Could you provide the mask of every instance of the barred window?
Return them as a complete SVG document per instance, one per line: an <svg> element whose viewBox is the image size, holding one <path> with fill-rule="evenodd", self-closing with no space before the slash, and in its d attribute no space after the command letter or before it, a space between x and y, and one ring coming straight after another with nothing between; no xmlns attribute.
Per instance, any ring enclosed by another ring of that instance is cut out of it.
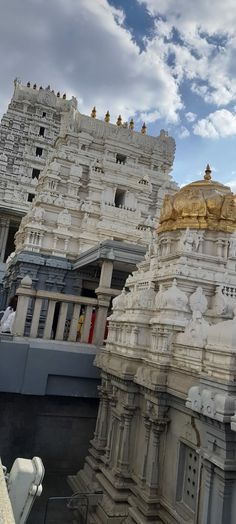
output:
<svg viewBox="0 0 236 524"><path fill-rule="evenodd" d="M193 512L195 511L197 493L198 475L199 463L199 459L198 455L195 450L188 446L183 443L180 444L179 465L178 473L177 494L177 500L182 503Z"/></svg>

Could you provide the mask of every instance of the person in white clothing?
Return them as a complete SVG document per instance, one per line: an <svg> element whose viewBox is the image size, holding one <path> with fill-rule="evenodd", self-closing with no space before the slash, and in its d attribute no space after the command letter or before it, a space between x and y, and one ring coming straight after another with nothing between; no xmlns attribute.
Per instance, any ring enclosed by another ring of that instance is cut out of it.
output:
<svg viewBox="0 0 236 524"><path fill-rule="evenodd" d="M1 332L4 333L12 333L13 323L14 323L15 315L17 304L18 297L14 296L9 302L9 304L5 311L1 320L0 323Z"/></svg>

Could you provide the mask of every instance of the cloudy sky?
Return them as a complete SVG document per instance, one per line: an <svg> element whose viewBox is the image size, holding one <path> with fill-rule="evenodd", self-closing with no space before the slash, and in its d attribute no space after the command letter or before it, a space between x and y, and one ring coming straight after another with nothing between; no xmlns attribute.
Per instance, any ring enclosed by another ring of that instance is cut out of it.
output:
<svg viewBox="0 0 236 524"><path fill-rule="evenodd" d="M163 127L176 139L177 148L173 176L181 184L200 177L207 161L212 165L215 178L229 184L236 189L236 0L140 0L0 0L0 114L5 111L12 93L13 79L17 76L25 83L29 80L61 91L78 98L80 112L89 113L94 104L101 119L109 108L113 122L120 112L125 120L134 117L137 131L144 120L147 124L149 134L157 135Z"/></svg>

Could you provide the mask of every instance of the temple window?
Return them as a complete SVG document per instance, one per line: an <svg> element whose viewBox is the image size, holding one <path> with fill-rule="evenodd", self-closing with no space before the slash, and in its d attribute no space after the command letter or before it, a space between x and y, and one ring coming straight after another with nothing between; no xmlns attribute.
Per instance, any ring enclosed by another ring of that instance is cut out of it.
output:
<svg viewBox="0 0 236 524"><path fill-rule="evenodd" d="M121 190L122 189L117 189L115 195L114 204L115 202L115 207L123 207L125 202L125 191Z"/></svg>
<svg viewBox="0 0 236 524"><path fill-rule="evenodd" d="M28 202L32 202L35 196L34 194L30 193L29 192L27 200Z"/></svg>
<svg viewBox="0 0 236 524"><path fill-rule="evenodd" d="M179 467L177 485L177 500L182 503L189 509L194 512L195 510L197 494L198 484L198 479L199 459L198 455L195 450L181 442L180 446L179 463Z"/></svg>
<svg viewBox="0 0 236 524"><path fill-rule="evenodd" d="M116 162L117 164L121 164L125 165L127 158L125 155L119 154L117 152L116 157Z"/></svg>
<svg viewBox="0 0 236 524"><path fill-rule="evenodd" d="M43 152L43 149L39 147L36 147L36 157L41 157Z"/></svg>
<svg viewBox="0 0 236 524"><path fill-rule="evenodd" d="M39 136L44 136L45 131L45 127L43 127L41 126L39 130Z"/></svg>
<svg viewBox="0 0 236 524"><path fill-rule="evenodd" d="M46 112L43 112L42 114L42 118L45 118L46 116Z"/></svg>
<svg viewBox="0 0 236 524"><path fill-rule="evenodd" d="M38 179L40 174L40 170L35 168L33 168L32 171L32 179L36 178Z"/></svg>

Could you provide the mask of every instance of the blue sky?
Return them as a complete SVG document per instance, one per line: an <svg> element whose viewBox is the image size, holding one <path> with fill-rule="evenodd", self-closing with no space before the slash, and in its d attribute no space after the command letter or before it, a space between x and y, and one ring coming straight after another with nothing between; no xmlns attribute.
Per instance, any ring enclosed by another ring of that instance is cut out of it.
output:
<svg viewBox="0 0 236 524"><path fill-rule="evenodd" d="M4 112L11 96L13 79L17 76L24 82L30 80L40 85L50 85L55 89L78 97L80 112L90 113L92 106L96 105L99 119L109 109L114 122L120 112L125 120L134 117L136 129L140 129L143 121L147 122L149 134L157 135L163 127L176 139L176 157L172 174L176 181L182 184L200 177L207 162L212 165L214 178L230 185L236 190L236 7L235 0L164 0L20 0L0 0L0 113Z"/></svg>

